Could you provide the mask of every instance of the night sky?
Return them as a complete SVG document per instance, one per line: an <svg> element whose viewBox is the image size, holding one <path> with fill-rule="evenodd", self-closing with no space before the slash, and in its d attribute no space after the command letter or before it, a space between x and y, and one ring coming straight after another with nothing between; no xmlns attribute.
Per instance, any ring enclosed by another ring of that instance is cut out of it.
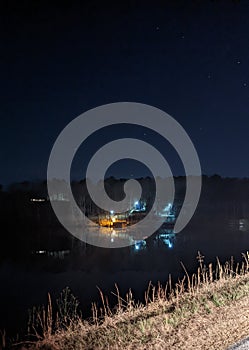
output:
<svg viewBox="0 0 249 350"><path fill-rule="evenodd" d="M87 1L63 4L59 7L42 5L42 2L6 1L1 10L1 36L2 50L1 59L2 67L0 157L1 170L0 183L5 184L18 181L45 179L48 159L53 144L62 129L74 118L85 111L103 104L121 101L140 102L158 107L173 116L185 129L191 138L199 155L203 174L216 174L232 177L249 177L249 1L125 1L119 2ZM72 177L81 178L90 155L102 144L116 137L138 137L153 144L167 154L174 175L184 174L179 160L173 150L155 134L141 128L129 129L122 128L98 133L91 138L77 155L72 168ZM147 175L146 170L132 162L122 161L108 173L122 177Z"/></svg>

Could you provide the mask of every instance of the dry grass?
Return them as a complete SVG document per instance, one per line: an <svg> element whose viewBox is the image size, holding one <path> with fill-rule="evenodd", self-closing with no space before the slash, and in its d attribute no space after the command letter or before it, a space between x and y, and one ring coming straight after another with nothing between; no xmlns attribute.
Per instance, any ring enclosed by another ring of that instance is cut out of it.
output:
<svg viewBox="0 0 249 350"><path fill-rule="evenodd" d="M77 300L71 295L69 289L64 290L57 302L58 312L54 316L50 297L49 295L47 308L34 309L30 316L29 335L29 342L22 343L23 349L41 349L54 350L65 349L69 350L94 349L213 349L225 349L235 342L249 335L249 254L243 254L244 262L235 266L233 259L222 266L218 260L215 269L211 264L206 266L200 253L198 253L199 267L197 273L190 277L187 272L184 278L173 287L170 278L164 289L161 285L155 286L149 285L145 295L146 304L135 303L130 290L125 299L119 295L119 291L116 286L117 305L114 309L110 309L107 298L100 292L102 303L102 307L98 309L94 303L92 307L92 318L86 321L82 320L77 310L78 306ZM21 345L16 343L16 347Z"/></svg>

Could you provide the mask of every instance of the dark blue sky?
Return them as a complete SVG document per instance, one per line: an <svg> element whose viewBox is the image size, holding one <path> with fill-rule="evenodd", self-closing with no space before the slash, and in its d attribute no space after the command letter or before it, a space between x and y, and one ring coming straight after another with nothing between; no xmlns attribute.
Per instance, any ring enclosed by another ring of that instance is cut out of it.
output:
<svg viewBox="0 0 249 350"><path fill-rule="evenodd" d="M117 2L87 1L55 7L26 2L7 2L1 12L3 26L2 35L2 67L0 157L1 167L0 182L5 184L15 181L45 179L48 157L54 142L61 130L74 118L86 110L107 103L122 101L142 102L163 109L181 123L195 144L201 163L203 173L209 175L217 173L223 176L249 177L249 1L127 1ZM111 141L113 133L106 132L91 140L82 154L82 163L75 161L75 176L80 176L81 170L76 164L83 166L95 148L105 142L107 135ZM155 134L133 129L133 136L149 141L159 148L167 146ZM169 149L169 161L176 176L184 172L173 151ZM129 166L123 161L113 173L119 176L127 176L133 171L134 163ZM132 136L116 130L115 137ZM136 175L142 175L143 171L138 166Z"/></svg>

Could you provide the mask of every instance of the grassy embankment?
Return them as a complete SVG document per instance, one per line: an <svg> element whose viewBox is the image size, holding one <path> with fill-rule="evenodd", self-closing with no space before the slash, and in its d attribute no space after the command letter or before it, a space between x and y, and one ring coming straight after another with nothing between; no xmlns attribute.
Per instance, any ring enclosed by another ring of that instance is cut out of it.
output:
<svg viewBox="0 0 249 350"><path fill-rule="evenodd" d="M159 284L155 287L150 284L145 294L146 304L134 303L131 290L123 300L116 287L117 304L114 309L110 309L107 298L100 292L102 300L102 307L98 309L94 303L92 307L92 318L86 321L81 318L78 312L78 302L68 289L64 290L57 301L56 310L56 315L54 315L50 296L48 296L48 307L35 309L31 312L29 326L29 341L21 344L16 344L16 348L52 350L61 349L73 350L82 349L217 349L225 349L235 342L249 335L249 254L243 254L243 264L234 264L233 259L222 266L218 259L215 268L210 263L207 267L203 262L203 258L198 252L199 266L197 273L190 277L185 269L185 278L172 287L170 280L164 288Z"/></svg>

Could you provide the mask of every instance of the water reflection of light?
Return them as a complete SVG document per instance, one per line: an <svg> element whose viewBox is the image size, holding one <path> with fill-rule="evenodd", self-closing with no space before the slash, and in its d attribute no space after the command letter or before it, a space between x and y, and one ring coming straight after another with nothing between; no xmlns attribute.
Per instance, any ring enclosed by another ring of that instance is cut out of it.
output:
<svg viewBox="0 0 249 350"><path fill-rule="evenodd" d="M94 225L92 226L88 226L88 229L84 232L79 226L79 234L78 236L81 240L86 241L90 244L96 240L100 242L104 242L105 246L116 246L120 244L125 244L128 246L132 246L132 251L138 251L142 250L147 249L147 245L146 240L148 237L144 235L142 231L140 232L132 232L132 227L125 227L123 228L115 227L115 229L112 227L105 227ZM148 247L151 247L152 242L159 241L170 249L174 247L175 232L171 229L162 229L153 236L152 240L149 240Z"/></svg>
<svg viewBox="0 0 249 350"><path fill-rule="evenodd" d="M134 247L136 251L146 248L146 241L144 240L137 240L139 241L135 241L135 243Z"/></svg>
<svg viewBox="0 0 249 350"><path fill-rule="evenodd" d="M247 219L239 219L239 230L241 231L245 231L243 232L248 231L249 231L249 220Z"/></svg>
<svg viewBox="0 0 249 350"><path fill-rule="evenodd" d="M173 248L173 244L170 240L170 239L165 238L161 240L163 241L163 243L169 247L167 248Z"/></svg>
<svg viewBox="0 0 249 350"><path fill-rule="evenodd" d="M159 234L158 233L157 240L163 241L162 242L167 246L168 246L169 249L173 248L173 241L175 238L175 234L173 230L164 230L164 232L163 232Z"/></svg>

